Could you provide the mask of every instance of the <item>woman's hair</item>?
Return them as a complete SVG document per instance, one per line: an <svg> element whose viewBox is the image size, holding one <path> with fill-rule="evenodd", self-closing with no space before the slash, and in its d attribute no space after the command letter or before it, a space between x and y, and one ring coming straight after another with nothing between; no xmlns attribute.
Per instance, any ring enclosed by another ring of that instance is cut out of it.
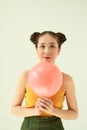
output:
<svg viewBox="0 0 87 130"><path fill-rule="evenodd" d="M49 34L50 35L57 40L57 42L60 49L61 47L61 45L66 41L66 37L63 33L59 32L56 33L52 31L45 31L41 33L37 32L35 32L31 35L30 39L32 43L33 42L34 43L36 48L37 48L38 41L40 37L46 35L44 34Z"/></svg>

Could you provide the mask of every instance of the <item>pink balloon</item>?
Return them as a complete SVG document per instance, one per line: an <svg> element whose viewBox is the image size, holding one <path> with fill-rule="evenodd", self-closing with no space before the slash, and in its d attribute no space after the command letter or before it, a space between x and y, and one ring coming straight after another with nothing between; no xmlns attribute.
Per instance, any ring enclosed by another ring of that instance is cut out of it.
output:
<svg viewBox="0 0 87 130"><path fill-rule="evenodd" d="M55 65L51 63L46 62L42 62L42 63L37 64L33 67L29 73L28 80L29 87L30 87L33 92L37 95L41 97L46 96L44 97L49 97L54 95L60 88L62 84L62 74L58 67Z"/></svg>

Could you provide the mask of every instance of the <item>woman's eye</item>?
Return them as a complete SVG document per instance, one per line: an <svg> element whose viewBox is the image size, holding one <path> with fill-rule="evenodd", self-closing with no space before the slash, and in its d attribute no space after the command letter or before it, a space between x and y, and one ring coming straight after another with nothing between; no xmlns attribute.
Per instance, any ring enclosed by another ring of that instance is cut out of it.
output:
<svg viewBox="0 0 87 130"><path fill-rule="evenodd" d="M45 48L45 46L43 45L41 45L40 48Z"/></svg>
<svg viewBox="0 0 87 130"><path fill-rule="evenodd" d="M53 45L51 45L51 48L55 48L55 46Z"/></svg>

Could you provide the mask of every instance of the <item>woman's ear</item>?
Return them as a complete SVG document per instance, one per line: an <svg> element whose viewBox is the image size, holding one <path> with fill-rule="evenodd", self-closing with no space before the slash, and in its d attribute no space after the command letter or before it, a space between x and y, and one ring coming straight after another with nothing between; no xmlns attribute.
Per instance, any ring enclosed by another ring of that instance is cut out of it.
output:
<svg viewBox="0 0 87 130"><path fill-rule="evenodd" d="M37 48L35 46L36 51L37 53Z"/></svg>
<svg viewBox="0 0 87 130"><path fill-rule="evenodd" d="M61 48L58 48L58 56L60 54L61 50Z"/></svg>
<svg viewBox="0 0 87 130"><path fill-rule="evenodd" d="M38 48L36 46L35 50L36 48L36 53L38 56Z"/></svg>

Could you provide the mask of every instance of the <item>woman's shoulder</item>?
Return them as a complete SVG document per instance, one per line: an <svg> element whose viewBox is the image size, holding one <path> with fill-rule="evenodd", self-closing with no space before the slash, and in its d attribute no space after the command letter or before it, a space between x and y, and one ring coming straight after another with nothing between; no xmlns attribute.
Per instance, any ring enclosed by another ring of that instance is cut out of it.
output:
<svg viewBox="0 0 87 130"><path fill-rule="evenodd" d="M28 75L30 71L31 70L25 70L20 74L25 77L28 76Z"/></svg>
<svg viewBox="0 0 87 130"><path fill-rule="evenodd" d="M73 79L71 75L64 73L63 74L63 86L65 90L68 88L70 89L71 86L73 86Z"/></svg>
<svg viewBox="0 0 87 130"><path fill-rule="evenodd" d="M72 80L72 76L68 74L63 72L63 80L67 82L68 80L68 82Z"/></svg>
<svg viewBox="0 0 87 130"><path fill-rule="evenodd" d="M19 78L22 82L26 82L28 78L28 73L29 75L30 70L24 70L23 73L22 71L19 77Z"/></svg>

